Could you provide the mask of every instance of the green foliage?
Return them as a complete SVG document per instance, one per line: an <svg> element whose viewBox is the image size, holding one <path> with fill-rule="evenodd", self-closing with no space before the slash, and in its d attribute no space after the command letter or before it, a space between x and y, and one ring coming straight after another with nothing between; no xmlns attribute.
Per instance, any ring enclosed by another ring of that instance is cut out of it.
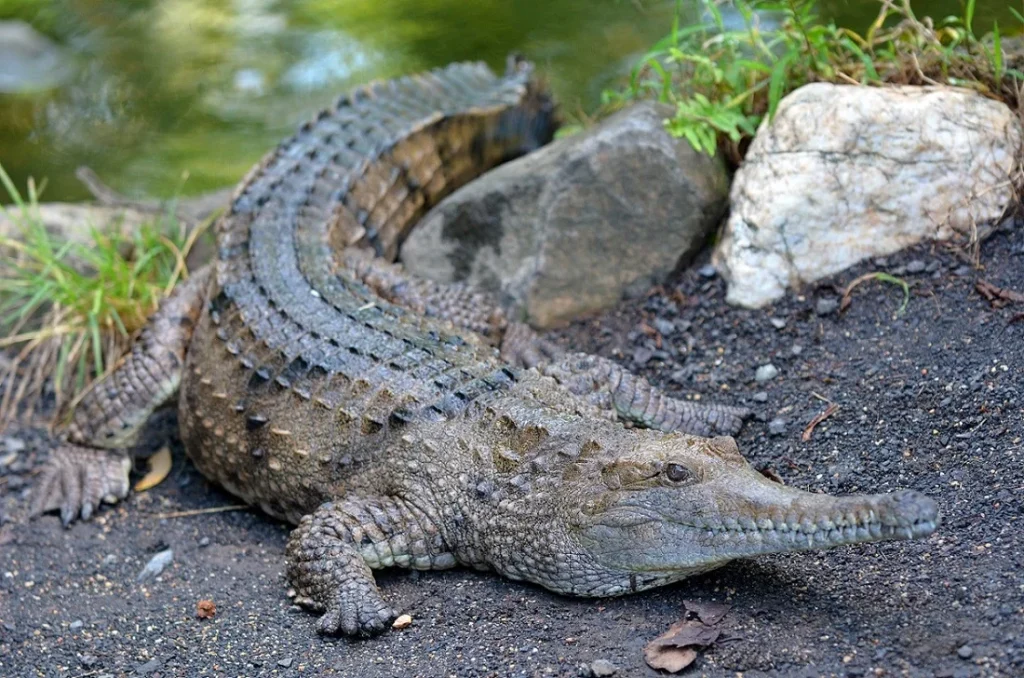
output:
<svg viewBox="0 0 1024 678"><path fill-rule="evenodd" d="M59 3L49 2L42 2L38 0L0 0L0 20L20 20L30 24L37 30L52 36L59 32L58 27L60 23L62 8Z"/></svg>
<svg viewBox="0 0 1024 678"><path fill-rule="evenodd" d="M52 385L58 406L82 391L89 382L108 368L185 271L184 257L198 234L198 229L187 235L174 218L156 218L127 233L93 224L86 239L78 240L49 232L38 211L38 189L29 181L27 198L23 197L0 165L0 182L14 204L0 209L11 228L0 236L0 350L21 349L3 370L4 393L0 405L0 429L24 397L36 401L46 377L53 375Z"/></svg>
<svg viewBox="0 0 1024 678"><path fill-rule="evenodd" d="M695 22L682 25L682 3L678 3L671 33L651 49L634 69L624 90L604 92L604 103L612 109L634 99L653 98L674 105L677 113L666 124L674 135L686 138L696 149L712 155L723 142L737 159L743 141L751 137L763 118L773 116L784 95L809 82L934 84L939 83L970 87L1017 105L1017 81L1024 80L1024 73L1008 67L998 26L994 26L990 38L976 36L973 29L975 0L967 0L963 17L947 17L937 24L930 18L917 19L907 0L883 2L878 16L864 34L819 20L815 0L700 0L701 14ZM1024 26L1024 15L1013 12Z"/></svg>

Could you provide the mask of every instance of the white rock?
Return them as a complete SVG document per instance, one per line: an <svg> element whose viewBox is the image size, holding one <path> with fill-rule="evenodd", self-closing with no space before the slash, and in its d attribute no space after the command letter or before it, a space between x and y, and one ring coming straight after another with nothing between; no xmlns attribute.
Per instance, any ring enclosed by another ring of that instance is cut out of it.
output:
<svg viewBox="0 0 1024 678"><path fill-rule="evenodd" d="M819 84L804 86L783 99L773 121L762 124L731 189L731 215L713 260L729 284L727 301L754 309L781 297L788 286L797 286L838 272L865 258L886 255L925 239L948 239L1000 218L1013 199L1009 179L1024 137L1020 121L1006 105L961 89L908 87L876 88Z"/></svg>

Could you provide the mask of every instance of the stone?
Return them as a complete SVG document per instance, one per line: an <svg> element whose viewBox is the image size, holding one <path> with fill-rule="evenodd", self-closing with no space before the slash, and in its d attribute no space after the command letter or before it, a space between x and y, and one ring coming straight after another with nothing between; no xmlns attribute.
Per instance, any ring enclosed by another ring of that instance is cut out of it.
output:
<svg viewBox="0 0 1024 678"><path fill-rule="evenodd" d="M963 645L957 649L957 655L962 659L967 660L972 658L974 654L974 649L969 645Z"/></svg>
<svg viewBox="0 0 1024 678"><path fill-rule="evenodd" d="M755 380L760 383L766 382L778 376L779 372L778 368L772 364L769 363L758 367L755 373Z"/></svg>
<svg viewBox="0 0 1024 678"><path fill-rule="evenodd" d="M773 120L763 122L732 184L730 218L712 259L728 284L727 302L756 309L782 297L788 287L797 287L837 273L862 260L885 256L923 240L969 236L981 226L998 221L1014 200L1010 178L1024 134L1020 120L1005 104L968 91L937 87L861 87L817 83L803 86L783 99Z"/></svg>
<svg viewBox="0 0 1024 678"><path fill-rule="evenodd" d="M143 582L153 578L158 577L173 560L173 550L169 549L165 549L155 554L140 572L136 579L139 582Z"/></svg>
<svg viewBox="0 0 1024 678"><path fill-rule="evenodd" d="M821 298L816 302L815 309L815 313L820 316L826 316L831 314L837 310L839 306L839 302L836 298L827 297L825 298Z"/></svg>
<svg viewBox="0 0 1024 678"><path fill-rule="evenodd" d="M912 274L918 274L926 271L927 265L923 260L916 259L909 262L906 266L906 272Z"/></svg>
<svg viewBox="0 0 1024 678"><path fill-rule="evenodd" d="M626 297L636 297L660 282L697 251L724 214L729 180L723 161L695 152L686 141L673 138L665 130L663 121L673 113L671 108L646 102L624 110L584 133L560 139L533 153L499 167L451 195L427 215L403 245L399 258L413 275L445 282L462 281L493 294L515 317L541 329L562 325L574 318L608 308Z"/></svg>
<svg viewBox="0 0 1024 678"><path fill-rule="evenodd" d="M597 678L605 678L613 676L617 673L618 669L612 662L604 659L599 659L592 662L589 666L591 675Z"/></svg>

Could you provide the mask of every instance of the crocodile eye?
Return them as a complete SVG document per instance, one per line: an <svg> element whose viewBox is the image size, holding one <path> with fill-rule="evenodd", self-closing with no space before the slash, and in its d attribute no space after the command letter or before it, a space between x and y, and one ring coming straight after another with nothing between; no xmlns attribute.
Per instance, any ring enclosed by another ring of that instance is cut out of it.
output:
<svg viewBox="0 0 1024 678"><path fill-rule="evenodd" d="M692 476L691 472L685 466L674 463L670 463L665 468L665 474L668 479L673 482L683 482L689 480Z"/></svg>

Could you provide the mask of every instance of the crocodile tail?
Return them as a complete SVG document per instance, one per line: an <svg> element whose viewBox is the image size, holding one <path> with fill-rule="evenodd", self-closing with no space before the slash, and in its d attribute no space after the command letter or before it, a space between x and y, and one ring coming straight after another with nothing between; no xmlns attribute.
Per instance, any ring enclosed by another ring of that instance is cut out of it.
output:
<svg viewBox="0 0 1024 678"><path fill-rule="evenodd" d="M524 78L526 90L519 105L508 110L502 117L500 127L501 133L508 138L517 138L522 141L516 148L517 152L508 159L531 152L551 141L562 123L557 107L546 80L536 74L534 64L517 53L508 55L505 78Z"/></svg>

